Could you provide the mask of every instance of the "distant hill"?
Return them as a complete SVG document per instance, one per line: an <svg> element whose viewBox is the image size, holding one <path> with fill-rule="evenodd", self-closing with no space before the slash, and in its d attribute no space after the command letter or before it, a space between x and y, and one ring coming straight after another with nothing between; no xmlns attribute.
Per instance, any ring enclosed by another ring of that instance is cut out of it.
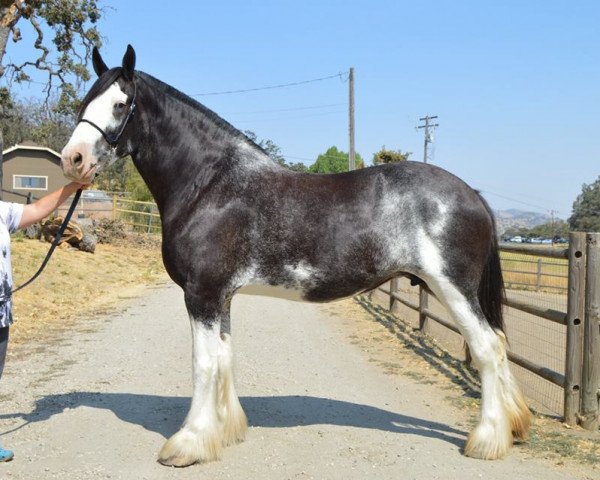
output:
<svg viewBox="0 0 600 480"><path fill-rule="evenodd" d="M551 216L547 214L543 213L524 211L516 209L509 209L507 210L497 210L494 212L496 216L496 221L499 234L503 234L506 229L510 227L522 227L531 228L551 221Z"/></svg>

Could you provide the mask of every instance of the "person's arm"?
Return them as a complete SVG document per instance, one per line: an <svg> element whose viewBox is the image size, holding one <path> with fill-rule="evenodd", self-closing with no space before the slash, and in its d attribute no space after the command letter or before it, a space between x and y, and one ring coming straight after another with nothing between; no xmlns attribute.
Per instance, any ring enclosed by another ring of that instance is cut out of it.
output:
<svg viewBox="0 0 600 480"><path fill-rule="evenodd" d="M61 205L68 197L76 192L80 188L84 188L87 186L72 182L57 190L43 197L31 204L24 206L22 217L18 228L25 228L45 218Z"/></svg>

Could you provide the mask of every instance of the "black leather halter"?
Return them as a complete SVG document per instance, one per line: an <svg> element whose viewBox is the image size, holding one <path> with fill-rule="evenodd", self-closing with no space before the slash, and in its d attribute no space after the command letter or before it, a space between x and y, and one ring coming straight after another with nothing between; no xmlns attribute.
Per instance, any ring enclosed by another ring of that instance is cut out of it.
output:
<svg viewBox="0 0 600 480"><path fill-rule="evenodd" d="M77 123L87 123L99 131L108 144L113 148L115 148L120 139L127 124L134 112L136 105L135 101L136 99L137 90L136 86L135 81L133 83L134 87L134 91L133 96L130 103L127 115L117 133L112 135L107 134L105 131L96 124L90 120L82 118Z"/></svg>

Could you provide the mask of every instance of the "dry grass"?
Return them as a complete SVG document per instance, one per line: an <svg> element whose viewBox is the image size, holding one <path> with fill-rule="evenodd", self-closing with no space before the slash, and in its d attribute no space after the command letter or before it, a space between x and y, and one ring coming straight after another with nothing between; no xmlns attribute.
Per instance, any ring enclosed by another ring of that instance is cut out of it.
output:
<svg viewBox="0 0 600 480"><path fill-rule="evenodd" d="M31 285L16 293L14 299L14 325L11 329L11 345L45 338L49 332L67 327L76 320L99 311L105 311L124 299L135 295L143 286L166 277L158 244L155 240L146 244L98 245L94 255L73 249L57 249L42 275ZM15 286L24 282L38 269L49 248L49 244L16 236L12 240L13 279Z"/></svg>
<svg viewBox="0 0 600 480"><path fill-rule="evenodd" d="M600 437L597 432L590 432L577 427L570 427L543 416L538 416L535 421L529 439L523 447L534 455L554 460L559 465L563 464L565 460L588 464L600 469Z"/></svg>
<svg viewBox="0 0 600 480"><path fill-rule="evenodd" d="M538 285L538 268L540 268L539 286L539 290L546 290L555 292L559 289L567 290L568 276L568 260L542 257L511 252L501 252L500 256L501 260L504 280L506 285L511 285L517 288L530 289L537 289Z"/></svg>

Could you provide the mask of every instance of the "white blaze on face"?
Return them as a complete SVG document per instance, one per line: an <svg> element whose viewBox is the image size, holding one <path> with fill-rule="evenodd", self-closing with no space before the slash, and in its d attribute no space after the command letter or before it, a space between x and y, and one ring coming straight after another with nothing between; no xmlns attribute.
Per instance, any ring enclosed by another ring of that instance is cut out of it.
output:
<svg viewBox="0 0 600 480"><path fill-rule="evenodd" d="M87 106L82 118L93 122L105 131L112 128L113 129L120 126L120 121L114 118L114 106L118 104L127 102L127 96L115 81L107 90L97 97ZM99 133L92 127L95 133Z"/></svg>
<svg viewBox="0 0 600 480"><path fill-rule="evenodd" d="M104 140L101 133L90 124L83 122L77 125L67 144L62 151L62 159L64 174L74 180L83 180L93 176L101 165L98 165L97 153L93 150L97 143ZM92 122L105 132L111 132L120 127L122 119L117 119L114 114L116 105L127 102L127 96L116 82L91 102L86 108L81 118Z"/></svg>

